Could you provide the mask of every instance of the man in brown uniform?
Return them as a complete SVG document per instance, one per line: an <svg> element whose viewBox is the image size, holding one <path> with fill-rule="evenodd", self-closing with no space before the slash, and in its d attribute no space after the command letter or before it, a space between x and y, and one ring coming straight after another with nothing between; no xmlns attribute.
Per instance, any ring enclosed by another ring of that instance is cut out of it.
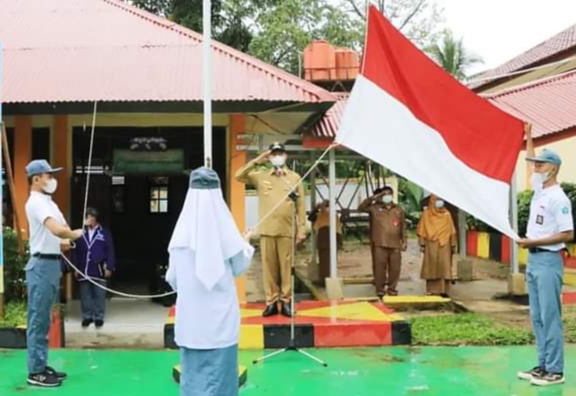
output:
<svg viewBox="0 0 576 396"><path fill-rule="evenodd" d="M377 295L381 299L385 294L392 295L397 295L397 285L399 280L401 267L401 251L405 251L407 247L407 235L404 209L393 203L393 189L387 186L374 192L376 194L360 203L359 210L370 214L371 220L371 242L374 265L374 275Z"/></svg>
<svg viewBox="0 0 576 396"><path fill-rule="evenodd" d="M287 155L283 144L275 143L270 146L269 150L247 164L236 173L235 177L237 181L253 185L257 189L259 200L259 215L261 219L265 216L283 200L282 204L274 210L272 214L265 219L259 228L261 251L266 299L267 306L263 313L264 317L279 314L277 302L281 301L281 314L288 317L292 316L291 293L292 295L291 272L292 255L294 248L292 239L296 236L296 244L303 242L306 237L306 222L305 193L300 181L300 176L285 166ZM272 163L272 169L260 166L268 162ZM285 196L292 191L296 191L289 198ZM296 204L296 224L293 224Z"/></svg>

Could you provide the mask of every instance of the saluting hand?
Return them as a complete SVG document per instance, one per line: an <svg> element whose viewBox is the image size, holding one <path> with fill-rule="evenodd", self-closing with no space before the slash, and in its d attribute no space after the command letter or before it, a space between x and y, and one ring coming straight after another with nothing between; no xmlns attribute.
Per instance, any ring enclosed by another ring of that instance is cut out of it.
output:
<svg viewBox="0 0 576 396"><path fill-rule="evenodd" d="M268 162L269 161L269 157L271 153L271 151L266 151L258 156L256 159L256 163L260 164L264 164Z"/></svg>

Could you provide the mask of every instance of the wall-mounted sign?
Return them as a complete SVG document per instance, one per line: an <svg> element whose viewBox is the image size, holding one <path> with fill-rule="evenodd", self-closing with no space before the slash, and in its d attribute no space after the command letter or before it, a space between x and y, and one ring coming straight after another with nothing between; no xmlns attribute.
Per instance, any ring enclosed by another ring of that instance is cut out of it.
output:
<svg viewBox="0 0 576 396"><path fill-rule="evenodd" d="M174 149L163 151L135 151L118 149L113 152L113 173L117 175L120 174L163 174L182 173L184 169L184 149Z"/></svg>

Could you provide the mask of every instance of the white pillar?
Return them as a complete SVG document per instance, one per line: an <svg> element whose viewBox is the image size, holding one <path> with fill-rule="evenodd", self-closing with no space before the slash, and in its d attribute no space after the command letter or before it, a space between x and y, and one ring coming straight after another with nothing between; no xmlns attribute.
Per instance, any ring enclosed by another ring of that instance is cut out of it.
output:
<svg viewBox="0 0 576 396"><path fill-rule="evenodd" d="M513 230L518 234L518 213L517 190L517 185L516 187L517 180L516 173L515 173L512 180L510 191L510 220ZM510 257L512 268L512 273L516 274L520 272L519 265L519 259L518 246L513 240L510 246Z"/></svg>
<svg viewBox="0 0 576 396"><path fill-rule="evenodd" d="M335 156L335 150L334 148L329 151L329 189L330 211L329 225L330 229L330 278L337 278L337 238L336 215L336 184L335 186L336 179Z"/></svg>
<svg viewBox="0 0 576 396"><path fill-rule="evenodd" d="M203 0L203 89L204 121L204 162L205 166L213 168L212 159L212 86L211 31L211 0Z"/></svg>
<svg viewBox="0 0 576 396"><path fill-rule="evenodd" d="M310 193L311 211L313 212L316 208L317 203L316 198L316 172L317 171L313 170L310 175ZM311 266L317 267L317 236L313 226L312 228L311 233L312 254L311 261ZM310 162L313 163L315 162L315 156L314 152L310 152Z"/></svg>

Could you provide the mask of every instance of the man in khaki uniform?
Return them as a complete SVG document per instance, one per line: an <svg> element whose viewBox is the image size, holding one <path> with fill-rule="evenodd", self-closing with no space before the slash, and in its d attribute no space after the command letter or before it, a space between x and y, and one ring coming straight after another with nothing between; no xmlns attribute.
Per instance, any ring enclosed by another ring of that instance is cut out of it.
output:
<svg viewBox="0 0 576 396"><path fill-rule="evenodd" d="M397 286L399 280L401 267L401 252L407 250L407 235L405 215L404 209L393 203L393 189L387 186L375 191L375 195L364 200L359 207L360 211L369 213L371 218L371 242L373 258L373 266L376 289L376 293L380 299L386 294L391 295L398 295Z"/></svg>
<svg viewBox="0 0 576 396"><path fill-rule="evenodd" d="M257 189L259 200L259 218L264 218L280 201L285 200L263 222L259 227L260 241L266 299L267 306L263 313L265 317L279 314L277 302L281 301L281 314L288 317L292 316L291 291L291 267L293 248L293 238L296 237L296 243L300 244L306 237L306 224L305 193L300 181L300 176L285 166L287 155L283 144L275 143L270 146L269 150L247 164L235 174L236 181L253 185ZM260 166L268 162L272 163L272 169ZM294 208L296 204L297 221L294 226ZM285 198L291 191L295 191L291 198Z"/></svg>

